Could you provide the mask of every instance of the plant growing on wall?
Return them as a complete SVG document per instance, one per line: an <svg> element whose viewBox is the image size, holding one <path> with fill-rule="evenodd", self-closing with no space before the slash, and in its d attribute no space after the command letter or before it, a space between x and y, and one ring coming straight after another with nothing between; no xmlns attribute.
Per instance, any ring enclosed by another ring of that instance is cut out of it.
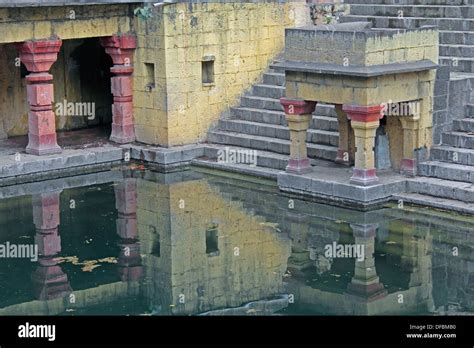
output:
<svg viewBox="0 0 474 348"><path fill-rule="evenodd" d="M314 24L326 24L324 25L338 23L340 18L344 13L344 8L340 6L337 6L333 4L312 4L310 8L311 18Z"/></svg>
<svg viewBox="0 0 474 348"><path fill-rule="evenodd" d="M153 17L152 10L152 8L148 6L143 6L145 7L139 7L134 10L134 15L140 18L141 19L145 20L149 18Z"/></svg>

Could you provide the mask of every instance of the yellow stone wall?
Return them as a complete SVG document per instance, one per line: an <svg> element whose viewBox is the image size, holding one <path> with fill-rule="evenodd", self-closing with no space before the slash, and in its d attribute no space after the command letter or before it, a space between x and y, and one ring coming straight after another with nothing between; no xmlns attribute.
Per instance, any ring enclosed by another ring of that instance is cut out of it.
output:
<svg viewBox="0 0 474 348"><path fill-rule="evenodd" d="M135 120L138 140L146 143L170 146L200 142L205 140L209 128L216 123L222 112L237 103L239 96L258 80L273 58L284 48L284 28L301 24L310 17L305 4L300 2L281 4L271 2L263 3L184 3L168 5L153 10L153 17L145 20L135 19L139 40L139 48L136 55L135 100ZM215 80L214 84L204 85L202 81L202 61L204 56L213 56L215 60L214 66ZM156 90L149 92L145 91L146 72L143 63L155 63Z"/></svg>
<svg viewBox="0 0 474 348"><path fill-rule="evenodd" d="M45 39L53 36L57 36L63 40L105 36L109 36L119 33L125 33L131 31L133 20L127 15L130 13L131 5L93 5L89 6L64 6L42 7L16 8L0 8L0 43L22 42L28 40L37 39Z"/></svg>
<svg viewBox="0 0 474 348"><path fill-rule="evenodd" d="M203 179L167 185L139 179L137 187L137 216L140 244L147 275L151 280L145 290L147 298L161 298L164 311L170 314L189 314L221 308L236 307L248 302L268 298L283 291L282 282L291 248L291 240L279 233L261 217L252 215L242 207L242 203L226 199ZM206 255L206 230L215 225L218 230L218 255ZM160 257L151 254L158 234L160 241ZM179 302L181 297L185 303Z"/></svg>

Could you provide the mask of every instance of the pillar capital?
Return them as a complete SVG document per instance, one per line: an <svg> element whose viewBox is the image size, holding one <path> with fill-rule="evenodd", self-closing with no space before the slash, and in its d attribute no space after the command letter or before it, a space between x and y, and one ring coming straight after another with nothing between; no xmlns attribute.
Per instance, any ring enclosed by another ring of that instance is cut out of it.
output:
<svg viewBox="0 0 474 348"><path fill-rule="evenodd" d="M289 99L284 97L280 98L280 102L284 108L285 114L288 115L298 115L311 114L314 112L317 102L313 101L309 101L298 99Z"/></svg>
<svg viewBox="0 0 474 348"><path fill-rule="evenodd" d="M383 111L384 107L381 105L364 106L354 105L343 105L343 111L346 112L347 116L351 121L356 122L365 123L378 122L383 116Z"/></svg>
<svg viewBox="0 0 474 348"><path fill-rule="evenodd" d="M418 130L419 128L419 117L418 119L413 117L399 117L400 122L403 129L412 130Z"/></svg>
<svg viewBox="0 0 474 348"><path fill-rule="evenodd" d="M26 67L29 72L34 72L38 73L43 72L48 72L51 67L56 60L62 44L61 40L57 38L53 39L34 41L27 41L16 45L20 55L20 60Z"/></svg>
<svg viewBox="0 0 474 348"><path fill-rule="evenodd" d="M113 61L114 65L131 65L133 60L133 56L137 43L136 36L132 34L124 34L120 35L112 35L114 36L100 38L100 43L105 49L106 53L110 55Z"/></svg>

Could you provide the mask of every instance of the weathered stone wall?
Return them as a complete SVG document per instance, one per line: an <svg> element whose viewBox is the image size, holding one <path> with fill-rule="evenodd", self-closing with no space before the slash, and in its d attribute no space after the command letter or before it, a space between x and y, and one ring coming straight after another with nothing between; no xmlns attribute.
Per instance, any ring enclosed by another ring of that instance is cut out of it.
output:
<svg viewBox="0 0 474 348"><path fill-rule="evenodd" d="M63 40L82 38L109 36L119 33L125 33L131 30L132 18L129 16L131 5L122 5L67 6L44 8L0 8L0 43L22 42L27 40L38 39L45 39L53 36L57 36Z"/></svg>
<svg viewBox="0 0 474 348"><path fill-rule="evenodd" d="M336 64L345 66L354 65L367 66L408 62L424 60L438 61L438 30L431 30L407 31L401 35L392 31L372 31L368 30L354 32L354 30L341 31L331 30L330 26L328 30L315 30L311 28L286 31L286 50L285 59L291 61L315 62Z"/></svg>
<svg viewBox="0 0 474 348"><path fill-rule="evenodd" d="M225 110L236 103L239 96L259 79L271 60L282 50L284 43L284 27L300 25L309 20L309 14L305 3L297 2L280 3L272 2L242 3L217 2L215 3L179 3L153 9L153 17L145 20L137 20L136 24L139 40L136 58L135 89L135 114L137 138L142 142L164 146L170 146L204 141L208 130ZM205 84L202 79L202 63L205 58L214 60L214 82ZM146 79L145 63L152 63L155 67L156 88L150 92L145 91Z"/></svg>

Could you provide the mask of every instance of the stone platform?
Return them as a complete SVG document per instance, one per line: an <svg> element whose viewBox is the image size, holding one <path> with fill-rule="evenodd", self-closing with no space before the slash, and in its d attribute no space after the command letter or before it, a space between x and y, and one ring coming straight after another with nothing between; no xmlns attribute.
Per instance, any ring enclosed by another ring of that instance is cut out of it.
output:
<svg viewBox="0 0 474 348"><path fill-rule="evenodd" d="M78 131L58 133L58 142L63 150L60 154L38 156L26 154L23 149L27 141L26 137L14 137L0 142L0 188L21 183L26 192L35 182L58 178L104 172L118 166L129 165L134 161L145 162L148 168L161 172L181 171L191 167L196 170L209 172L215 175L245 176L246 180L266 179L277 183L280 190L291 195L303 196L329 204L368 210L393 200L455 211L466 214L474 214L474 184L460 182L449 182L440 179L423 177L410 178L391 171L379 171L379 183L369 186L357 186L349 182L352 172L351 168L328 161L311 159L313 171L302 175L288 173L283 171L287 161L287 156L263 151L258 152L256 165L223 162L218 160L218 154L227 148L225 146L205 143L165 148L136 143L123 145L114 144L107 140L108 130L98 128ZM102 173L108 177L113 174ZM9 190L4 195L9 196Z"/></svg>
<svg viewBox="0 0 474 348"><path fill-rule="evenodd" d="M406 177L397 173L391 171L383 172L379 172L379 182L371 186L358 186L349 183L352 172L352 168L313 167L313 172L301 175L284 172L280 172L277 179L278 185L281 191L315 197L325 201L329 200L338 202L344 205L351 205L359 207L373 206L379 203L387 202L393 195L406 191Z"/></svg>

